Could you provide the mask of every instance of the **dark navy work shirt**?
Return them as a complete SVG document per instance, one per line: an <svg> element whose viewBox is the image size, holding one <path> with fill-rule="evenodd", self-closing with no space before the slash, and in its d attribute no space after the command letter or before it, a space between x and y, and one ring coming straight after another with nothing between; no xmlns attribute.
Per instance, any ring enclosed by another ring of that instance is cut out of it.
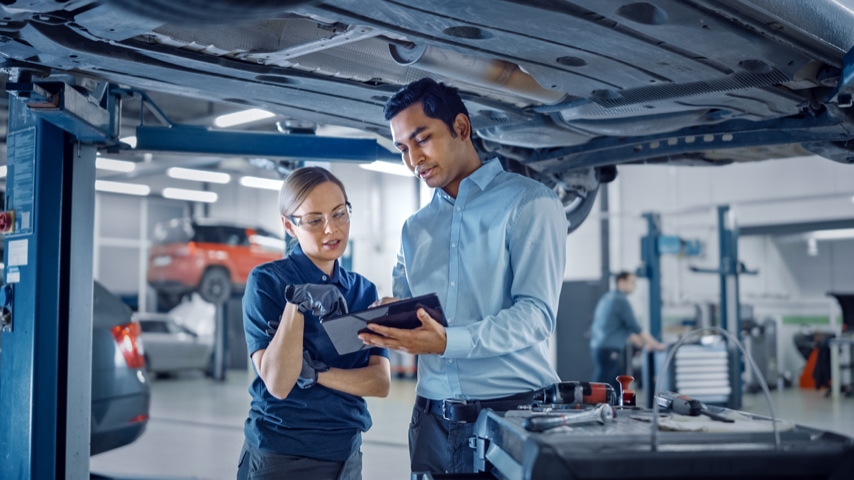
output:
<svg viewBox="0 0 854 480"><path fill-rule="evenodd" d="M263 451L280 454L300 456L333 461L345 461L361 444L361 432L367 431L372 424L365 400L359 396L352 395L318 385L303 390L295 385L288 396L280 401L268 392L262 379L257 374L249 389L252 399L244 430L247 441ZM267 321L280 319L285 307L284 289L287 284L334 284L340 289L347 302L350 311L363 310L379 298L375 285L360 275L346 271L336 262L332 276L327 275L316 267L297 245L288 257L255 267L249 275L243 300L244 328L249 355L268 346L272 339L266 332ZM309 311L305 316L303 345L313 358L322 361L331 367L345 369L366 367L371 355L389 356L387 349L373 348L339 356L319 322Z"/></svg>
<svg viewBox="0 0 854 480"><path fill-rule="evenodd" d="M602 348L616 349L621 350L625 348L627 339L632 333L639 334L642 330L635 317L631 306L625 294L618 290L612 290L607 293L599 300L594 313L594 319L592 324L590 345L591 349Z"/></svg>

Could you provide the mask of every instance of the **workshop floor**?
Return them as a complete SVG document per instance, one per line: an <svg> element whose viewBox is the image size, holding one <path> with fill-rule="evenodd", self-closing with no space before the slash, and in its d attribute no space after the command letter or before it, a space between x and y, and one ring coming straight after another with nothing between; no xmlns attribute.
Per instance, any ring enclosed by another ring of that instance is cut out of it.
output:
<svg viewBox="0 0 854 480"><path fill-rule="evenodd" d="M226 382L215 382L200 376L188 374L179 377L152 381L151 417L146 432L133 444L92 457L90 467L94 478L110 478L120 480L179 480L198 479L221 480L234 478L238 453L243 441L242 425L248 408L248 374L243 371L229 370ZM407 480L410 475L408 464L407 431L414 394L414 380L394 380L389 398L368 400L374 422L373 428L363 436L363 479L368 480ZM824 391L790 389L781 392L771 391L778 416L800 424L854 436L854 397L834 399L824 397ZM769 411L764 395L745 395L743 410L766 416Z"/></svg>

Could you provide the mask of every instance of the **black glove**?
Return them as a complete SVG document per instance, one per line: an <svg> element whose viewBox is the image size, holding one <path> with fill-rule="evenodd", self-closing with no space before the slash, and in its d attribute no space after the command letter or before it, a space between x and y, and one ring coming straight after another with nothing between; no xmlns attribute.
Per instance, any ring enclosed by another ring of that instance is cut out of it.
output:
<svg viewBox="0 0 854 480"><path fill-rule="evenodd" d="M315 385L318 378L318 372L324 372L328 371L330 367L318 360L313 360L307 351L304 350L302 368L299 376L297 380L297 386L301 389L306 389Z"/></svg>
<svg viewBox="0 0 854 480"><path fill-rule="evenodd" d="M333 285L319 284L303 284L299 285L289 285L285 287L285 298L287 302L297 305L299 310L303 314L309 311L316 316L321 319L331 316L348 313L348 309L346 301L338 288Z"/></svg>
<svg viewBox="0 0 854 480"><path fill-rule="evenodd" d="M273 320L267 322L268 328L267 326L266 332L270 337L274 337L277 330L280 324L280 320Z"/></svg>

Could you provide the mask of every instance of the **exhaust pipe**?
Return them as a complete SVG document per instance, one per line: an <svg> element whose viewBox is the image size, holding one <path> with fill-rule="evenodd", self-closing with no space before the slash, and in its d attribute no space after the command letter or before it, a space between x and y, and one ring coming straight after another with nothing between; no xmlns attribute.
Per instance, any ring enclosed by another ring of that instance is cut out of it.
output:
<svg viewBox="0 0 854 480"><path fill-rule="evenodd" d="M567 95L563 92L544 88L531 76L514 63L495 59L484 59L425 45L417 45L410 48L389 43L389 51L395 62L403 66L412 66L436 74L464 82L486 86L510 95L522 97L544 104L550 105L562 102Z"/></svg>

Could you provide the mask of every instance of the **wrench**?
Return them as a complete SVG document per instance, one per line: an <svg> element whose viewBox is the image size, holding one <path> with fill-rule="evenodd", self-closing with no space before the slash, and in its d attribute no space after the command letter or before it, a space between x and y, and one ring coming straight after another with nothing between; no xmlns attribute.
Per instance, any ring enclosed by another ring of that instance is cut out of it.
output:
<svg viewBox="0 0 854 480"><path fill-rule="evenodd" d="M613 421L614 416L614 411L610 405L606 404L599 404L595 408L575 414L553 414L533 416L525 420L523 425L526 430L536 432L540 432L561 426L573 425L596 422L603 424Z"/></svg>

